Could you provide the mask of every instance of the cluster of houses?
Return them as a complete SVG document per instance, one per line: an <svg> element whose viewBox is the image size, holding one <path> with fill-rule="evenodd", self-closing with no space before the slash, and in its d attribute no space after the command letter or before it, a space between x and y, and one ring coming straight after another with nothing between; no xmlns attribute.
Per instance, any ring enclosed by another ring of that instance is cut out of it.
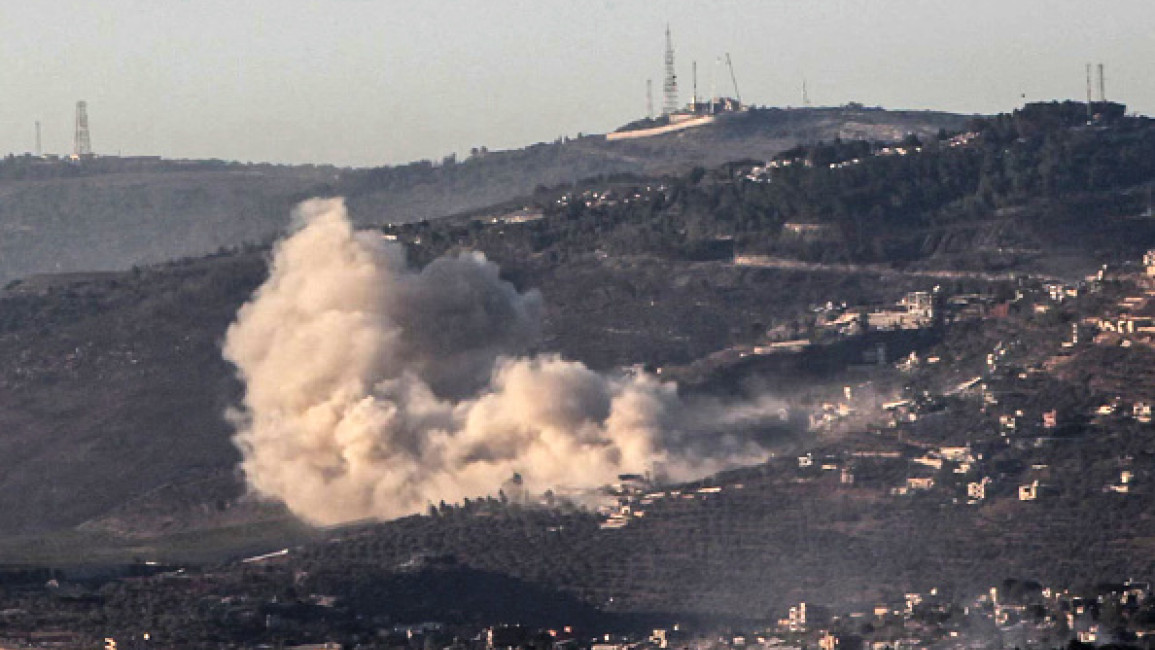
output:
<svg viewBox="0 0 1155 650"><path fill-rule="evenodd" d="M828 650L845 650L936 647L974 647L973 624L928 622L917 614L938 607L939 619L980 619L1003 640L1021 647L1046 641L1060 645L1071 639L1086 643L1144 640L1155 643L1155 622L1149 628L1135 619L1105 623L1101 613L1153 608L1149 584L1128 583L1090 598L1042 588L1029 599L1007 595L997 588L962 606L948 603L935 594L908 594L903 603L878 606L872 613L857 613L852 620L872 622L884 635L845 634L845 625L818 623L813 604L800 603L790 609L774 628L758 634L739 634L726 639L712 638L699 643L780 650L817 646ZM1038 460L1022 471L1003 476L983 457L992 444L1027 448L1043 446L1085 415L1029 398L1048 379L1050 370L1045 363L1024 363L1017 353L1024 342L1017 340L998 341L988 353L980 374L966 379L944 393L974 398L991 425L972 443L900 445L900 450L881 445L871 451L845 451L833 454L810 452L795 457L800 481L825 475L845 486L861 484L859 468L864 462L887 461L906 465L906 477L886 490L895 497L936 490L946 476L960 491L952 502L975 506L998 494L1023 502L1039 502L1057 493L1048 480L1053 470ZM1148 299L1155 297L1155 250L1144 258L1145 277L1150 278L1150 290L1112 302L1106 313L1080 319L1058 340L1050 341L1059 356L1094 345L1148 344L1155 329L1147 312ZM1025 313L1044 314L1039 305L1055 307L1097 291L1105 275L1101 271L1084 283L1047 282L1032 289L1020 288L1011 302L1023 301ZM731 487L639 492L620 502L607 518L607 527L623 526L657 500L709 498L702 490L722 491ZM1153 423L1151 401L1116 398L1095 408L1089 415L1091 424L1107 424L1110 418L1128 419L1140 424ZM916 292L896 303L894 326L933 321L936 310L950 304L929 292ZM811 428L821 429L855 414L856 406L847 387L845 399L820 403L811 416ZM881 404L890 427L904 427L918 420L924 407L916 397ZM846 325L844 334L855 334L851 327L864 320L873 326L880 309L858 320L859 313L842 305L827 305L825 326ZM1126 496L1136 489L1138 474L1122 456L1113 477L1102 486L1103 491ZM894 365L907 371L931 361L915 353ZM998 318L1007 314L985 309L977 314ZM1143 620L1155 621L1155 611Z"/></svg>
<svg viewBox="0 0 1155 650"><path fill-rule="evenodd" d="M823 650L917 650L925 648L961 649L995 647L1062 647L1073 641L1088 644L1141 644L1155 638L1155 625L1147 623L1153 603L1151 587L1149 583L1132 581L1116 584L1104 584L1085 594L1050 588L1028 581L1009 580L961 603L934 588L924 592L910 592L866 610L832 615L828 608L804 601L793 606L773 624L760 629L695 632L678 626L654 630L651 634L627 636L604 635L596 638L590 645L591 650L720 650L804 650L811 647ZM531 646L489 645L486 650L527 650Z"/></svg>
<svg viewBox="0 0 1155 650"><path fill-rule="evenodd" d="M973 397L979 399L979 412L990 417L991 427L967 439L980 444L927 449L920 457L903 451L902 456L909 468L904 481L888 488L890 495L899 496L929 491L938 487L945 467L959 477L949 482L962 493L953 495L952 502L976 505L988 500L997 481L1003 483L998 492L1023 501L1036 501L1058 493L1047 481L1050 471L1046 464L1035 464L1022 474L1021 483L1004 484L1015 475L988 474L983 462L984 445L1001 443L1024 449L1039 448L1068 434L1071 423L1083 417L1034 397L1050 378L1046 362L1020 366L1016 358L1020 340L999 341L987 355L983 372L943 391L944 396ZM842 335L852 335L878 323L891 328L926 327L944 305L951 313L952 300L939 298L935 292L912 292L899 301L894 309L873 311L864 317L843 305L826 305L822 325ZM1143 313L1149 296L1128 296L1119 301L1119 309L1128 310L1124 316L1094 317L1072 325L1069 335L1059 342L1059 355L1093 340L1087 333L1094 324L1100 333L1095 342L1104 343L1103 332L1146 334L1150 317ZM1103 278L1100 272L1084 283L1071 284L1048 282L1035 289L1020 288L1010 303L1024 301L1030 314L1038 305L1061 304L1097 289ZM939 396L929 394L899 399L880 404L885 427L900 430L899 438ZM1142 425L1153 422L1152 402L1141 399L1126 401L1118 397L1090 413L1092 423L1103 424L1106 418L1130 419ZM811 415L811 431L828 431L860 410L847 396L847 400L820 404ZM809 454L798 457L799 470L817 467L838 472L843 484L854 484L856 474L853 459L826 458L821 462ZM1116 479L1104 484L1103 491L1129 495L1135 487L1136 475L1122 458ZM913 353L894 365L907 372L940 360L936 356ZM1155 287L1155 250L1145 257L1146 276ZM986 308L973 315L998 318L1006 315ZM964 310L983 302L982 297L964 302Z"/></svg>
<svg viewBox="0 0 1155 650"><path fill-rule="evenodd" d="M1095 292L1104 280L1111 278L1127 280L1136 286L1137 293L1124 296L1103 313L1088 315L1072 326L1072 341L1063 346L1070 347L1078 342L1079 331L1083 330L1095 333L1092 342L1102 345L1119 345L1126 348L1135 343L1155 345L1155 303L1151 302L1155 295L1155 249L1146 252L1142 261L1144 271L1140 274L1124 272L1109 275L1107 266L1100 268L1098 272L1087 277L1085 282L1075 283L1049 282L1043 285L1042 290L1054 305L1059 305L1088 291ZM1046 313L1053 307L1045 303L1035 303L1034 310L1038 313Z"/></svg>
<svg viewBox="0 0 1155 650"><path fill-rule="evenodd" d="M806 603L795 604L774 628L761 634L742 635L743 644L729 643L730 647L757 645L766 650L792 650L818 646L823 650L899 650L927 648L1024 647L1060 647L1073 640L1088 644L1141 643L1155 638L1155 627L1150 616L1139 616L1153 607L1151 584L1133 581L1102 585L1087 595L1044 587L1036 583L1009 580L966 602L954 602L934 588L924 593L905 593L901 598L878 604L871 610L830 617L827 609Z"/></svg>
<svg viewBox="0 0 1155 650"><path fill-rule="evenodd" d="M619 481L601 489L600 501L595 510L605 518L599 526L603 529L617 529L625 527L635 520L644 518L649 507L664 501L690 501L707 499L719 494L726 490L742 490L744 485L737 483L724 486L702 486L694 488L684 487L676 489L661 489L652 477L633 474L623 474L618 477Z"/></svg>
<svg viewBox="0 0 1155 650"><path fill-rule="evenodd" d="M946 141L945 145L951 148L965 147L971 144L980 134L972 131L973 132L965 132L952 137Z"/></svg>
<svg viewBox="0 0 1155 650"><path fill-rule="evenodd" d="M818 324L819 328L841 335L855 335L871 330L893 331L898 330L914 330L928 328L933 324L936 313L936 296L934 292L920 291L908 293L893 306L871 310L843 308L839 310L831 309L822 314Z"/></svg>
<svg viewBox="0 0 1155 650"><path fill-rule="evenodd" d="M399 650L725 650L920 650L925 648L962 649L994 647L1062 647L1069 643L1145 645L1155 638L1155 604L1150 583L1134 581L1105 583L1083 593L1047 587L1032 581L1007 580L971 598L957 599L935 588L922 592L900 593L858 611L834 613L831 608L811 602L799 602L763 625L690 628L677 623L647 632L624 633L577 629L569 624L550 629L506 623L473 626L449 625L436 621L397 625L380 629L372 646ZM68 632L38 632L0 640L0 647L94 647L79 635ZM155 647L147 633L128 638L105 638L104 648ZM343 647L333 641L279 646L301 650L324 650Z"/></svg>
<svg viewBox="0 0 1155 650"><path fill-rule="evenodd" d="M1012 353L1021 345L1018 340L998 342L987 356L983 374L958 386L956 394L975 394L981 398L981 411L991 417L994 433L1007 444L1026 449L1044 446L1062 436L1072 417L1082 419L1081 415L1063 411L1033 397L1049 379L1050 361L1019 366ZM1143 294L1123 296L1107 313L1085 317L1071 325L1070 334L1058 343L1059 355L1070 354L1072 348L1093 343L1103 345L1155 344L1155 319L1147 306L1150 298L1155 297L1155 250L1144 256L1144 275L1137 277L1131 273L1125 278L1138 285ZM1011 302L1025 301L1032 313L1039 314L1089 292L1098 292L1105 279L1106 268L1078 283L1046 282L1036 290L1020 288ZM1141 424L1150 424L1153 420L1151 402L1133 395L1131 400L1116 397L1099 406L1086 416L1092 424L1105 425L1128 419ZM1036 501L1057 493L1047 482L1048 466L1036 463L1025 474L1025 480L1012 492L1020 501ZM1103 486L1105 492L1128 494L1134 489L1136 476L1122 457L1116 479ZM894 416L890 426L899 426L918 418L918 403L908 399L884 405ZM966 503L974 505L985 500L995 480L989 476L980 475L966 484ZM891 491L897 495L934 487L933 480L917 475ZM977 467L972 463L962 463L954 471L966 474ZM925 458L915 462L938 470L937 462L932 467ZM1098 332L1093 338L1088 332Z"/></svg>
<svg viewBox="0 0 1155 650"><path fill-rule="evenodd" d="M571 629L538 631L518 627L500 626L482 636L488 641L484 650L542 650L545 642L549 648L588 647L592 650L803 650L814 647L823 650L913 650L925 648L1026 647L1061 647L1071 640L1093 644L1132 642L1155 637L1155 627L1142 622L1148 617L1136 616L1153 605L1150 583L1137 582L1101 585L1094 593L1082 594L1044 587L1035 583L1009 580L965 602L956 602L935 587L925 592L908 592L891 601L881 602L866 610L833 615L829 608L813 603L801 602L792 606L772 624L762 628L694 631L677 624L645 634L627 635L601 634L588 641L575 639Z"/></svg>
<svg viewBox="0 0 1155 650"><path fill-rule="evenodd" d="M773 171L794 166L802 166L810 169L816 165L809 157L796 157L770 160L763 165L754 166L742 177L746 180L752 182L766 183L771 182ZM923 152L923 147L912 145L892 145L880 147L871 152L870 156L905 156ZM967 146L977 137L979 133L969 132L957 135L944 142L945 146L953 148ZM826 164L829 169L841 169L861 164L866 159L859 157Z"/></svg>
<svg viewBox="0 0 1155 650"><path fill-rule="evenodd" d="M527 206L522 208L498 215L490 217L485 221L492 225L519 224L541 220L544 216L543 211Z"/></svg>
<svg viewBox="0 0 1155 650"><path fill-rule="evenodd" d="M954 323L990 317L1006 316L1008 305L1004 303L996 303L992 296L978 293L947 295L937 286L931 290L908 292L892 305L870 307L852 306L831 303L815 308L818 329L842 335L853 335L868 331L889 331L925 329L933 326L938 319Z"/></svg>
<svg viewBox="0 0 1155 650"><path fill-rule="evenodd" d="M574 204L582 205L587 208L613 207L622 204L628 204L636 202L650 202L656 196L660 194L664 195L667 189L666 184L660 184L632 188L620 191L612 189L595 190L589 189L579 192L571 192L564 194L555 201L556 207L565 208Z"/></svg>
<svg viewBox="0 0 1155 650"><path fill-rule="evenodd" d="M1028 471L998 472L984 466L982 451L992 444L1028 450L1041 448L1076 434L1081 421L1103 426L1111 420L1130 420L1144 425L1154 422L1153 401L1134 395L1128 400L1118 396L1085 415L1038 397L1053 378L1051 366L1054 360L1091 344L1155 344L1155 300L1149 312L1148 300L1155 296L1155 249L1144 257L1144 273L1137 278L1131 273L1127 279L1145 289L1140 295L1124 295L1110 313L1085 317L1073 323L1051 353L1058 358L1025 360L1041 350L1024 348L1019 338L997 342L987 355L981 372L935 394L909 396L880 404L881 415L849 398L820 401L811 409L809 427L813 433L836 431L881 416L884 427L897 430L890 438L911 440L908 430L943 397L976 398L979 412L989 418L990 426L967 436L968 445L927 450L921 457L902 452L910 468L904 480L887 488L895 497L939 489L945 467L949 467L952 502L976 505L999 493L1024 501L1037 501L1057 493L1048 482L1051 472L1045 464L1032 465ZM1071 283L1048 281L1038 285L1021 282L1013 297L1000 304L991 295L943 296L937 291L910 292L889 308L869 310L831 303L816 308L816 329L843 338L875 330L925 329L941 318L951 323L972 318L1006 318L1013 307L1018 313L1045 314L1088 293L1100 294L1108 275L1104 268L1083 282ZM836 472L843 484L854 484L857 474L854 459L822 458L808 454L798 457L799 470ZM1102 486L1107 493L1130 494L1135 488L1136 475L1121 459L1117 477ZM937 356L912 353L893 364L907 373L940 361ZM786 340L756 346L755 353L773 354L806 346L807 340Z"/></svg>

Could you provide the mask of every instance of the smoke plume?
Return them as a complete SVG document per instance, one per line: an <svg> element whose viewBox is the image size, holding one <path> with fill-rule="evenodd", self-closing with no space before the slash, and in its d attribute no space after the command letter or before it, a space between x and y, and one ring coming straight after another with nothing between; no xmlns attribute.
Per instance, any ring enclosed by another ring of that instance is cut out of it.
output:
<svg viewBox="0 0 1155 650"><path fill-rule="evenodd" d="M377 234L353 231L341 200L312 200L299 206L300 229L275 246L269 278L242 308L227 334L223 356L235 365L246 387L243 407L234 416L244 472L253 492L283 501L297 516L319 525L369 518L391 518L421 511L429 504L492 494L516 472L531 494L559 487L596 487L611 482L621 473L643 473L659 462L672 478L687 480L737 463L761 461L761 450L741 438L712 435L711 426L726 419L716 408L691 409L679 399L675 386L638 372L606 376L552 354L526 356L537 335L542 302L537 291L522 293L500 278L497 266L477 252L442 258L417 271L407 265L403 248ZM753 410L776 413L776 404Z"/></svg>

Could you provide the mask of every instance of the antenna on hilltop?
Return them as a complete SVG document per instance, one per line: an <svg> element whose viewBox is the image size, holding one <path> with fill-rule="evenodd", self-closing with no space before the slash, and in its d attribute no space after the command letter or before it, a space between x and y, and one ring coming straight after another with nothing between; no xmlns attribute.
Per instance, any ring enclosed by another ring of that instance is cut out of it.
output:
<svg viewBox="0 0 1155 650"><path fill-rule="evenodd" d="M741 97L729 52L726 52L726 61L732 81L735 93L735 98L740 108L741 105Z"/></svg>
<svg viewBox="0 0 1155 650"><path fill-rule="evenodd" d="M73 157L90 156L92 153L86 105L86 101L78 101L76 107L74 144Z"/></svg>
<svg viewBox="0 0 1155 650"><path fill-rule="evenodd" d="M698 101L697 90L698 86L697 81L697 70L696 59L692 63L692 100L691 107L693 112L697 112L697 105Z"/></svg>
<svg viewBox="0 0 1155 650"><path fill-rule="evenodd" d="M653 119L653 106L652 83L652 79L647 79L646 84L647 119Z"/></svg>
<svg viewBox="0 0 1155 650"><path fill-rule="evenodd" d="M1087 117L1089 123L1093 118L1092 93L1092 67L1090 63L1086 63L1086 87L1087 109Z"/></svg>
<svg viewBox="0 0 1155 650"><path fill-rule="evenodd" d="M1098 67L1099 95L1099 101L1106 103L1105 86L1104 64L1099 62Z"/></svg>
<svg viewBox="0 0 1155 650"><path fill-rule="evenodd" d="M715 57L715 64L711 74L711 93L710 114L715 114L715 109L718 103L718 97L716 85L717 69L721 62L720 57Z"/></svg>
<svg viewBox="0 0 1155 650"><path fill-rule="evenodd" d="M802 103L804 107L811 107L811 101L808 92L807 85L807 81L804 79L802 83Z"/></svg>
<svg viewBox="0 0 1155 650"><path fill-rule="evenodd" d="M41 123L37 120L35 123L35 154L38 158L42 156L41 135Z"/></svg>
<svg viewBox="0 0 1155 650"><path fill-rule="evenodd" d="M677 82L674 59L674 51L670 29L667 23L666 34L665 67L665 73L666 73L663 90L665 103L664 108L664 114L671 115L677 111L678 107L678 93Z"/></svg>

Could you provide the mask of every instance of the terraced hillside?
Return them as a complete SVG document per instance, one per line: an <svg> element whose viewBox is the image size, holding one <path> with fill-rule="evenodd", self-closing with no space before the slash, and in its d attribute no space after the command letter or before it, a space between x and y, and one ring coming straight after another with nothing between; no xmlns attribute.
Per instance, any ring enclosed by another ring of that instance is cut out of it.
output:
<svg viewBox="0 0 1155 650"><path fill-rule="evenodd" d="M1150 553L1155 524L1148 511L1152 496L1148 487L1132 495L1104 494L1099 485L1040 502L1020 502L1012 494L980 507L950 503L932 495L891 496L883 486L841 486L837 473L806 478L787 462L776 462L734 481L719 482L722 492L686 498L668 497L624 528L602 530L593 517L479 507L476 512L406 519L348 536L343 541L305 549L290 567L328 576L326 584L342 585L335 573L356 584L355 574L368 570L387 575L419 554L451 557L460 565L518 578L544 587L556 586L607 612L769 620L801 601L852 609L900 599L903 593L938 588L963 599L1009 577L1032 578L1047 584L1083 586L1155 572Z"/></svg>

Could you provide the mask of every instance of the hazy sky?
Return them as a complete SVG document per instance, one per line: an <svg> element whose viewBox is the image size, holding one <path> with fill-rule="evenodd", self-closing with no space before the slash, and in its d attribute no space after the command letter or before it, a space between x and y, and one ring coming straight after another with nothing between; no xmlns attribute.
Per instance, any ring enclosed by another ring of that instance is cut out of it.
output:
<svg viewBox="0 0 1155 650"><path fill-rule="evenodd" d="M1155 3L1150 0L745 0L741 1L613 0L484 0L451 2L424 0L74 0L0 0L0 153L33 150L35 120L41 120L46 152L70 152L75 101L88 101L93 148L97 153L154 154L172 157L375 165L468 152L471 147L510 148L580 132L604 132L645 114L645 79L654 79L655 105L660 107L665 24L673 30L683 102L690 98L691 60L698 60L700 92L708 94L716 67L718 91L732 94L727 71L713 62L730 51L744 101L761 105L798 105L804 77L815 105L836 105L851 101L894 108L932 108L969 113L1007 111L1027 100L1084 97L1084 63L1106 63L1108 98L1127 103L1134 112L1155 114L1155 89L1148 71L1155 60Z"/></svg>

